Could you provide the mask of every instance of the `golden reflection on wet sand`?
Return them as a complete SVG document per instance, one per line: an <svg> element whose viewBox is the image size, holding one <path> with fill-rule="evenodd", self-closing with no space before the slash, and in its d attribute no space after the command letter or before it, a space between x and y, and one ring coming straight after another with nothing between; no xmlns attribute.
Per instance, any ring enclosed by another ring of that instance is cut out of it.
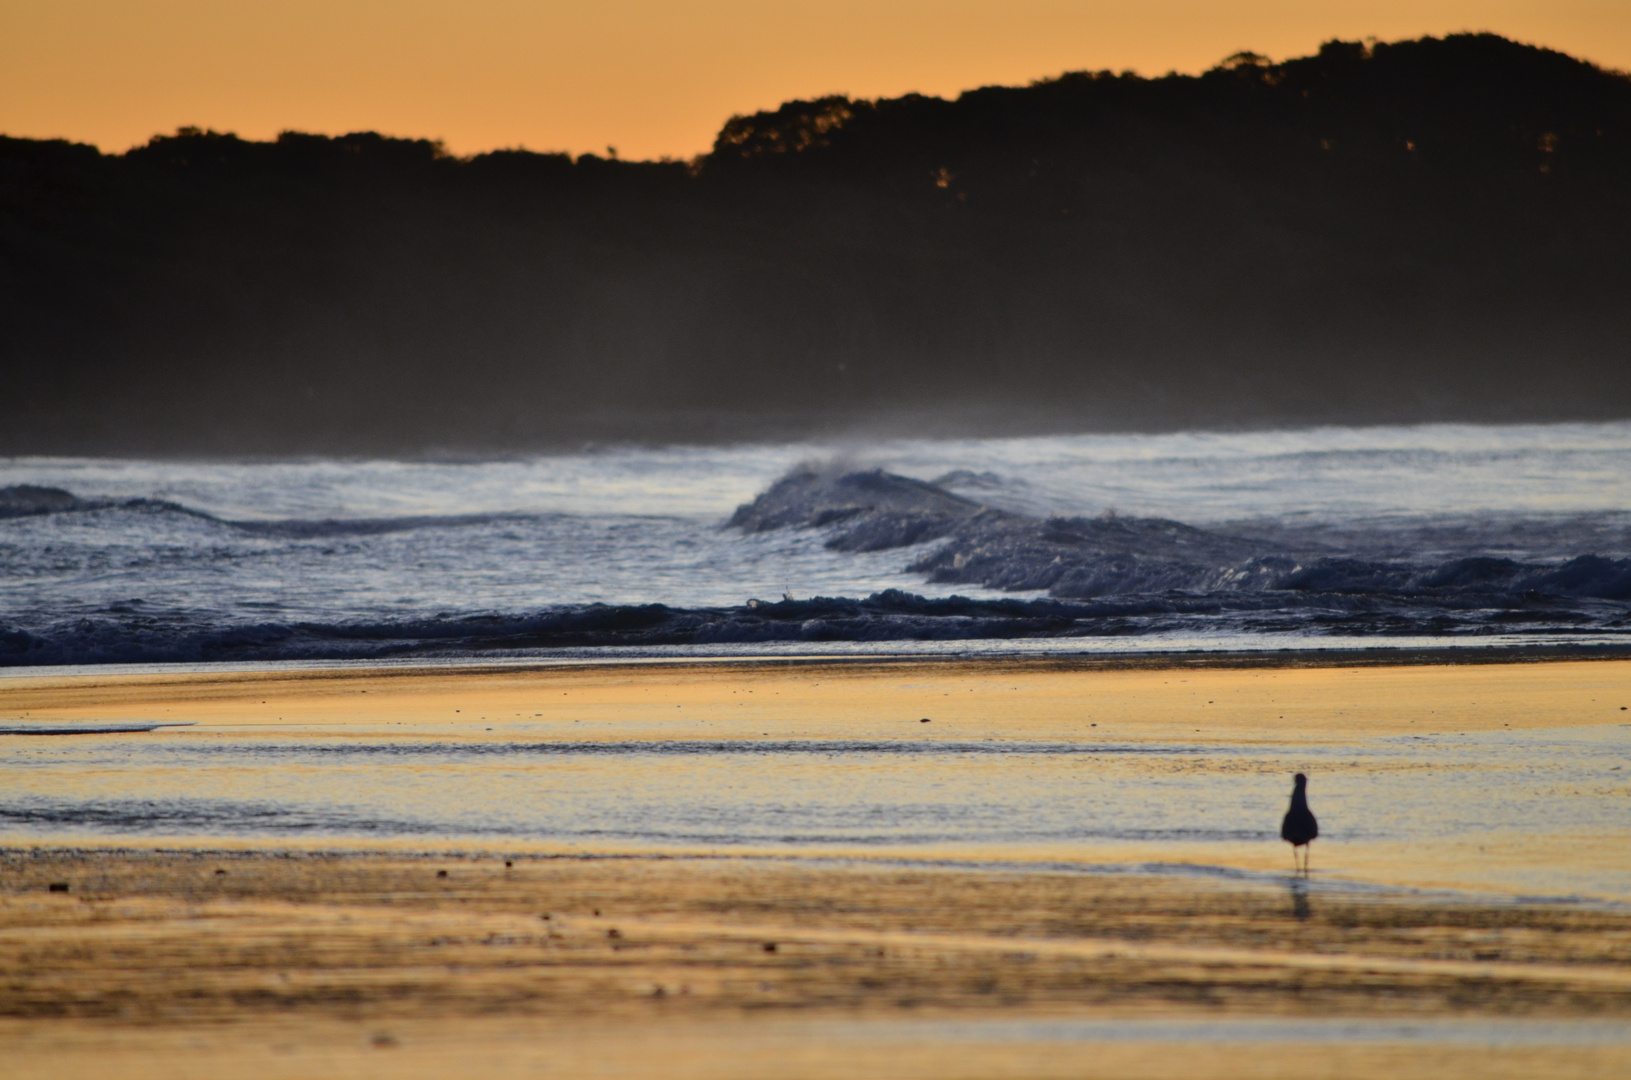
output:
<svg viewBox="0 0 1631 1080"><path fill-rule="evenodd" d="M899 790L903 801L939 799L949 808L995 806L1041 788L1109 802L1017 837L989 827L934 836L800 837L798 854L1110 864L1178 863L1278 874L1290 864L1284 845L1222 832L1192 839L1169 827L1155 843L1134 830L1087 828L1180 779L1175 799L1207 794L1253 828L1274 829L1293 770L1313 773L1312 803L1327 827L1312 856L1317 876L1382 884L1631 901L1631 815L1631 661L1416 667L1088 670L1049 662L652 665L480 670L421 669L0 679L0 721L38 723L135 718L196 724L110 740L101 759L13 772L12 792L59 798L158 798L186 790L225 800L277 779L271 798L337 799L379 782L388 762L373 759L318 771L308 758L124 765L125 748L458 745L719 743L748 747L843 740L857 745L930 739L962 744L1172 750L1156 754L970 755L948 764L910 755L858 756L835 769L818 755L764 753L750 763L697 756L606 755L540 764L539 760L389 760L390 782L369 797L402 800L401 814L440 800L491 801L495 815L550 786L557 800L531 812L553 822L608 792L651 792L658 801L729 789L741 815L730 851L787 852L752 816L786 792L823 806ZM651 850L645 837L606 827L568 836L523 827L502 838L465 838L453 821L443 836L360 832L344 844L415 850L483 845L536 853ZM1532 802L1485 828L1451 830L1389 819L1390 814L1479 816L1469 800L1512 798L1520 780ZM105 843L66 824L53 833L0 833L0 843ZM170 843L240 846L262 841L170 828ZM1534 766L1563 752L1538 739L1576 739L1555 778L1525 779ZM719 844L676 829L660 850L707 855ZM1192 820L1173 810L1169 826L1207 825L1206 809L1198 803ZM0 736L0 747L43 746L58 741ZM1621 808L1621 812L1563 815L1564 809ZM1441 802L1413 805L1442 787ZM287 843L333 844L290 834Z"/></svg>
<svg viewBox="0 0 1631 1080"><path fill-rule="evenodd" d="M0 1037L12 1076L590 1075L743 1076L1593 1076L1631 1071L1631 914L1619 905L1513 903L1530 883L1596 882L1614 900L1628 845L1623 832L1546 830L1432 842L1354 839L1316 843L1312 886L1274 877L1290 860L1277 843L1105 840L997 844L739 845L724 859L705 845L449 839L345 840L13 835L0 865ZM1282 757L1380 739L1546 732L1603 735L1617 753L1631 663L1599 662L1451 667L1078 670L1058 664L715 665L6 678L0 681L0 720L35 723L118 717L197 722L138 737L187 744L289 740L541 741L903 739L928 729L937 737L1224 747L1222 778L1262 769L1226 748L1267 746ZM1181 1024L1263 1020L1530 1024L1516 1045L1478 1035L1298 1035L1295 1027L1229 1041ZM1095 775L1135 787L1195 766L1130 755L1094 761ZM8 781L88 792L125 781L114 768L22 771ZM1205 864L1263 877L1059 872L1048 864ZM981 1023L1177 1021L1180 1026L1110 1037L1068 1028L987 1029ZM678 763L642 758L613 762L596 782L630 782ZM1624 772L1588 778L1582 799L1625 800ZM770 758L758 785L797 784L805 765ZM1458 897L1363 890L1376 885L1460 888ZM1570 1023L1608 1024L1608 1038L1577 1040ZM1001 765L973 762L981 783L1004 783ZM1409 758L1362 766L1411 776ZM899 861L955 859L941 870ZM65 850L78 839L104 850Z"/></svg>

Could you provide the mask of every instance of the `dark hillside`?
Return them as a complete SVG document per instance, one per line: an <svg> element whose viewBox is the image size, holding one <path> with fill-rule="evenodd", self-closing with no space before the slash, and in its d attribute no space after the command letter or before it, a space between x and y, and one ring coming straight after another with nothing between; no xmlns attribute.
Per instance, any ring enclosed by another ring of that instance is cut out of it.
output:
<svg viewBox="0 0 1631 1080"><path fill-rule="evenodd" d="M1383 45L1329 44L1316 56L1276 65L1243 55L1198 78L1070 74L1028 87L977 89L958 98L796 102L727 123L710 155L689 165L505 152L455 160L429 142L288 134L269 144L188 130L117 157L75 145L0 139L0 453L59 451L243 453L518 449L595 438L724 438L827 429L982 431L1631 416L1631 78L1489 35Z"/></svg>

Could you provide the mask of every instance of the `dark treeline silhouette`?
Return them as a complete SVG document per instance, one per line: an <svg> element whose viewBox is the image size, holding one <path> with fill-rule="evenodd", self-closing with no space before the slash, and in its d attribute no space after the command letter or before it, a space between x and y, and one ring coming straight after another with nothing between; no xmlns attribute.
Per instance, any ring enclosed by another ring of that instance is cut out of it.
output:
<svg viewBox="0 0 1631 1080"><path fill-rule="evenodd" d="M1245 53L1196 78L1076 73L1026 87L976 89L957 99L808 100L728 122L711 153L693 162L637 162L508 151L455 159L429 141L287 134L265 144L190 128L117 156L65 142L0 139L0 451L195 453L485 451L611 438L712 439L843 429L950 432L1631 416L1631 78L1486 34L1386 44L1329 43L1316 56L1275 64Z"/></svg>

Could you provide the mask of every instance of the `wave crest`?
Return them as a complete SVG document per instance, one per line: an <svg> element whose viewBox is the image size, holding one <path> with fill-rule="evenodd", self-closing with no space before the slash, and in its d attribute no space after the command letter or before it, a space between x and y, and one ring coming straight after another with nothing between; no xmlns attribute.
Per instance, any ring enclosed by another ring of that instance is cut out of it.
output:
<svg viewBox="0 0 1631 1080"><path fill-rule="evenodd" d="M1115 516L1038 518L985 506L923 481L875 470L842 474L802 466L736 512L729 524L750 531L794 527L829 527L826 547L842 551L876 551L941 540L945 543L916 557L906 568L937 583L974 585L1008 591L1039 591L1064 600L1179 593L1195 594L1285 592L1411 597L1445 596L1480 597L1493 604L1521 603L1532 594L1561 598L1631 600L1631 560L1584 553L1561 563L1534 563L1478 554L1420 563L1355 554L1322 554L1299 549L1283 541L1203 529L1168 519Z"/></svg>

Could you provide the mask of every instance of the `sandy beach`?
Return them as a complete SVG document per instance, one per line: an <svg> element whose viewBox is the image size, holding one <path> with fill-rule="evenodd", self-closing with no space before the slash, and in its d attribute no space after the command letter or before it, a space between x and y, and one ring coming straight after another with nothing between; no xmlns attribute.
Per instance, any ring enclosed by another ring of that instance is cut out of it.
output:
<svg viewBox="0 0 1631 1080"><path fill-rule="evenodd" d="M491 796L494 815L529 787L561 787L541 809L565 814L582 784L618 786L641 810L701 797L724 825L787 801L827 825L706 840L682 831L469 831L462 821L375 836L333 825L256 831L233 818L165 818L123 833L91 814L9 815L0 868L0 1030L11 1076L371 1075L1052 1076L1610 1075L1631 1066L1631 887L1626 886L1626 758L1631 662L1443 665L1093 668L1044 663L671 664L479 669L347 669L8 677L0 681L0 723L23 729L115 722L189 724L133 734L1 735L13 804L120 807L165 785L200 804L245 805L256 778L239 761L264 749L292 806L343 788L354 806L382 801L365 778L386 771L415 798ZM1170 816L1267 815L1260 834L1112 828L1063 836L1034 791L1056 782L1126 803L1155 788ZM1016 807L1046 823L1010 842L980 820L938 833L833 829L839 803L871 806L891 784L906 807L940 784L950 800ZM1308 767L1328 835L1315 845L1313 879L1299 883L1274 832L1291 769ZM1444 815L1440 832L1387 824L1391 800ZM315 747L388 747L361 765L329 769ZM1449 785L1443 807L1413 793ZM1449 812L1483 790L1488 806ZM1533 803L1579 806L1537 816Z"/></svg>
<svg viewBox="0 0 1631 1080"><path fill-rule="evenodd" d="M305 1080L548 1077L702 1080L1281 1080L1631 1077L1631 199L1631 4L870 3L810 11L777 4L88 4L10 4L0 168L0 1080Z"/></svg>

